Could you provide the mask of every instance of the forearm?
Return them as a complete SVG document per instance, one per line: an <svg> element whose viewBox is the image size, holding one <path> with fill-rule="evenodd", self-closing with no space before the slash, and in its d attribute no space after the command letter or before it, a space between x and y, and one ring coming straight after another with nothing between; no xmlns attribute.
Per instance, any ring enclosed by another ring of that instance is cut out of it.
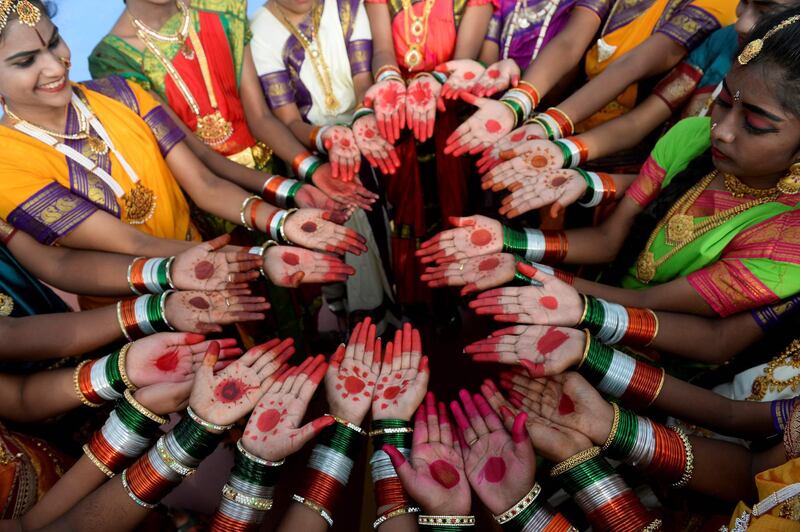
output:
<svg viewBox="0 0 800 532"><path fill-rule="evenodd" d="M275 154L287 163L291 163L297 155L307 150L305 146L291 133L278 118L271 114L262 114L252 118L248 115L248 124L252 132L257 139L263 142L273 150Z"/></svg>
<svg viewBox="0 0 800 532"><path fill-rule="evenodd" d="M453 59L477 59L480 53L493 11L492 3L480 6L471 6L467 7L459 27L454 55Z"/></svg>
<svg viewBox="0 0 800 532"><path fill-rule="evenodd" d="M0 321L0 336L4 339L0 345L0 357L4 360L43 360L75 356L92 351L123 338L123 334L117 321L116 305L82 312L40 315L18 318L5 318Z"/></svg>
<svg viewBox="0 0 800 532"><path fill-rule="evenodd" d="M481 62L485 64L490 65L500 60L500 52L498 44L492 41L488 40L484 40L478 59Z"/></svg>
<svg viewBox="0 0 800 532"><path fill-rule="evenodd" d="M685 278L680 278L660 285L639 289L622 288L584 280L577 280L574 284L575 288L582 293L600 298L610 302L626 306L647 308L656 311L666 311L704 316L717 316L714 311L691 286Z"/></svg>
<svg viewBox="0 0 800 532"><path fill-rule="evenodd" d="M320 514L303 505L296 503L292 503L277 530L280 532L294 532L300 530L307 532L323 532L328 530L328 525L322 518Z"/></svg>
<svg viewBox="0 0 800 532"><path fill-rule="evenodd" d="M373 79L370 72L362 72L353 77L354 88L357 104L363 102L366 93L373 83Z"/></svg>
<svg viewBox="0 0 800 532"><path fill-rule="evenodd" d="M688 485L690 489L725 500L732 502L742 500L752 502L758 499L754 481L753 455L749 450L742 446L722 441L690 436L694 457L694 474Z"/></svg>
<svg viewBox="0 0 800 532"><path fill-rule="evenodd" d="M74 370L70 368L40 372L27 376L24 380L20 392L19 409L7 410L3 417L14 421L25 422L35 422L45 420L77 408L82 405L74 389L73 376Z"/></svg>
<svg viewBox="0 0 800 532"><path fill-rule="evenodd" d="M649 134L672 116L669 107L659 97L651 96L629 112L577 136L587 147L589 160L599 159L636 146Z"/></svg>

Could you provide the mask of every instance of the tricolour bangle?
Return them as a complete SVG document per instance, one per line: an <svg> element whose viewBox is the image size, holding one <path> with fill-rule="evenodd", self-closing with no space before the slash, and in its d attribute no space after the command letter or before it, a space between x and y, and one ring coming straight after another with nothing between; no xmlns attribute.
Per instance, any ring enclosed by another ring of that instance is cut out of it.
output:
<svg viewBox="0 0 800 532"><path fill-rule="evenodd" d="M551 107L543 113L540 114L548 119L551 119L553 123L555 123L559 133L559 138L567 137L573 134L575 130L573 122L567 114L555 107Z"/></svg>
<svg viewBox="0 0 800 532"><path fill-rule="evenodd" d="M166 319L165 310L166 300L173 291L167 291L162 294L156 295L147 294L134 299L130 299L118 302L117 311L119 323L123 333L128 340L132 341L159 332L166 332L175 330Z"/></svg>
<svg viewBox="0 0 800 532"><path fill-rule="evenodd" d="M422 512L421 508L417 506L409 506L405 507L402 507L389 510L378 517L373 523L373 529L377 530L382 524L392 518Z"/></svg>
<svg viewBox="0 0 800 532"><path fill-rule="evenodd" d="M524 80L520 80L517 85L516 89L524 92L528 94L533 104L534 109L538 106L541 100L539 91L530 83Z"/></svg>
<svg viewBox="0 0 800 532"><path fill-rule="evenodd" d="M352 118L351 126L359 119L365 116L372 115L374 114L374 110L371 108L360 106L355 111Z"/></svg>
<svg viewBox="0 0 800 532"><path fill-rule="evenodd" d="M513 99L508 98L504 99L501 99L500 102L502 104L507 108L508 108L514 118L514 122L512 126L512 129L516 128L518 124L524 121L524 111L520 103Z"/></svg>
<svg viewBox="0 0 800 532"><path fill-rule="evenodd" d="M171 284L169 269L175 257L159 258L152 258L138 257L128 266L128 284L131 289L136 295L151 294L159 294L174 288Z"/></svg>
<svg viewBox="0 0 800 532"><path fill-rule="evenodd" d="M582 318L576 327L588 329L598 340L610 345L621 344L639 346L646 346L652 343L656 336L658 328L658 321L655 313L648 309L627 307L590 296L584 296L585 306L585 311Z"/></svg>
<svg viewBox="0 0 800 532"><path fill-rule="evenodd" d="M584 142L578 137L566 137L553 142L561 149L564 156L563 168L576 168L588 160L588 149Z"/></svg>
<svg viewBox="0 0 800 532"><path fill-rule="evenodd" d="M76 395L83 405L95 408L100 407L103 402L102 398L95 393L91 385L91 379L90 374L91 370L91 366L96 361L90 360L85 360L78 365L74 370L73 375L73 384Z"/></svg>
<svg viewBox="0 0 800 532"><path fill-rule="evenodd" d="M691 443L680 428L669 428L640 416L624 408L619 408L618 424L610 434L604 450L605 455L641 469L648 474L673 482L673 487L684 487L691 479L694 467L693 453Z"/></svg>
<svg viewBox="0 0 800 532"><path fill-rule="evenodd" d="M288 213L288 211L284 209L278 209L269 214L265 224L267 234L273 241L282 242L281 233L280 229Z"/></svg>
<svg viewBox="0 0 800 532"><path fill-rule="evenodd" d="M573 273L568 272L543 264L530 261L516 255L516 261L526 263L543 273L554 277L570 285L574 284L575 276ZM524 286L537 285L538 282L516 270L514 281L511 283L516 286Z"/></svg>
<svg viewBox="0 0 800 532"><path fill-rule="evenodd" d="M776 400L771 402L771 411L773 424L776 434L780 434L784 433L786 426L795 407L795 406L800 398L795 397L795 398Z"/></svg>
<svg viewBox="0 0 800 532"><path fill-rule="evenodd" d="M392 445L408 459L411 453L411 442L413 430L408 421L396 419L384 419L382 420L373 420L370 435L373 439L373 446L375 450L370 460L371 472L375 490L376 504L377 508L393 508L411 505L411 500L405 491L393 465L389 457L382 449L385 444Z"/></svg>
<svg viewBox="0 0 800 532"><path fill-rule="evenodd" d="M566 532L577 532L561 514L555 512L546 502L544 497L540 495L540 488L538 482L521 500L508 510L495 518L500 525L504 532L525 532L529 531Z"/></svg>
<svg viewBox="0 0 800 532"><path fill-rule="evenodd" d="M570 462L569 467L563 467L556 476L561 486L575 501L588 518L594 530L602 532L609 531L633 532L642 530L652 522L653 518L625 482L599 454L599 448L595 447L561 463Z"/></svg>
<svg viewBox="0 0 800 532"><path fill-rule="evenodd" d="M323 429L318 438L318 443L313 449L307 465L306 472L300 489L292 499L318 512L325 521L332 525L331 514L338 498L347 484L353 467L353 459L363 432L358 426L359 432L354 429L352 424L338 422Z"/></svg>
<svg viewBox="0 0 800 532"><path fill-rule="evenodd" d="M435 70L431 72L431 74L434 78L438 82L443 85L447 82L448 76L444 73Z"/></svg>
<svg viewBox="0 0 800 532"><path fill-rule="evenodd" d="M310 182L314 172L321 164L321 160L317 157L306 151L299 154L293 159L291 167L295 175L300 179L306 182Z"/></svg>
<svg viewBox="0 0 800 532"><path fill-rule="evenodd" d="M120 398L126 388L126 384L123 380L119 370L119 361L120 351L109 354L95 361L88 369L92 393L99 397L103 401L112 401Z"/></svg>
<svg viewBox="0 0 800 532"><path fill-rule="evenodd" d="M564 261L568 251L568 243L565 232L559 231L544 231L536 229L515 230L503 225L503 251L521 255L527 260L535 262L543 261L553 263Z"/></svg>
<svg viewBox="0 0 800 532"><path fill-rule="evenodd" d="M397 66L393 65L384 65L379 68L375 74L375 78L376 82L379 82L389 78L398 77L402 80L402 75L400 70Z"/></svg>
<svg viewBox="0 0 800 532"><path fill-rule="evenodd" d="M262 188L262 198L269 203L281 207L295 207L295 197L303 185L300 181L275 175L273 175L266 180Z"/></svg>
<svg viewBox="0 0 800 532"><path fill-rule="evenodd" d="M653 403L660 393L665 376L664 370L634 359L628 355L614 349L587 335L587 346L585 358L579 366L578 371L602 392L616 398L634 407L646 407Z"/></svg>
<svg viewBox="0 0 800 532"><path fill-rule="evenodd" d="M182 481L185 475L180 474L177 469L172 463L177 460L172 456L159 453L158 445L150 448L150 450L122 473L122 481L128 495L136 504L146 508L153 508L176 486Z"/></svg>
<svg viewBox="0 0 800 532"><path fill-rule="evenodd" d="M561 131L560 126L556 120L551 116L545 113L539 113L532 120L542 126L548 136L549 140L558 140L564 136Z"/></svg>
<svg viewBox="0 0 800 532"><path fill-rule="evenodd" d="M260 200L259 196L251 195L244 199L240 208L240 217L241 225L248 229L248 230L253 231L256 229L253 224L249 222L250 217L248 215L248 211L251 203Z"/></svg>

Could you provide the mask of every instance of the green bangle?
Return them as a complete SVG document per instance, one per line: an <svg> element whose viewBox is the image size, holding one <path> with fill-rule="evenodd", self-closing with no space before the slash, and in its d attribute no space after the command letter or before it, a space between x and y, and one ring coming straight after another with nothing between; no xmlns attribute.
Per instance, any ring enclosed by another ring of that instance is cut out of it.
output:
<svg viewBox="0 0 800 532"><path fill-rule="evenodd" d="M554 140L556 137L552 129L549 124L545 121L537 117L536 117L530 121L539 125L545 130L549 140ZM570 158L571 160L571 153Z"/></svg>
<svg viewBox="0 0 800 532"><path fill-rule="evenodd" d="M572 164L572 153L570 149L562 143L557 140L553 141L558 147L561 150L564 161L563 168L571 168ZM549 128L549 125L545 121L541 121L536 123L538 123L544 127L547 127L548 134L552 136L552 132ZM591 180L587 178L587 183L590 183Z"/></svg>
<svg viewBox="0 0 800 532"><path fill-rule="evenodd" d="M588 203L593 200L595 191L594 186L594 182L590 177L589 173L579 168L574 169L583 177L585 181L587 186L586 190L584 194L578 202L579 203ZM559 144L563 151L564 147ZM565 164L568 164L566 158L565 159ZM569 156L571 157L571 151Z"/></svg>

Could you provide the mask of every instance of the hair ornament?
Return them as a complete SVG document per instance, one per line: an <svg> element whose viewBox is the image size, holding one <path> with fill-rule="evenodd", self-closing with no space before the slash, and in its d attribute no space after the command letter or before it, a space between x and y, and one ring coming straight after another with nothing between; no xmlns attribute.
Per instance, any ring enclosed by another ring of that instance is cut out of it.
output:
<svg viewBox="0 0 800 532"><path fill-rule="evenodd" d="M763 38L755 39L748 43L738 57L738 61L740 65L746 65L758 56L762 50L764 45L764 42L778 32L800 20L800 15L795 15L786 19L768 31Z"/></svg>
<svg viewBox="0 0 800 532"><path fill-rule="evenodd" d="M28 0L0 0L0 33L6 28L9 18L15 11L19 22L30 27L35 27L37 23L41 20L41 9Z"/></svg>

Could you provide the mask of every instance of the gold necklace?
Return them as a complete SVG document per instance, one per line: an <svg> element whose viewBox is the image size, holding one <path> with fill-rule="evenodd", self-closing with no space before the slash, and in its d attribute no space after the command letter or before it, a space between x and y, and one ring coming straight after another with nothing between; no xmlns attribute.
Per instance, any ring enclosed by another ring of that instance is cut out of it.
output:
<svg viewBox="0 0 800 532"><path fill-rule="evenodd" d="M775 199L777 194L747 202L725 210L707 218L699 224L695 225L693 216L684 214L711 183L718 173L715 169L695 185L673 205L651 234L642 252L639 256L636 263L636 277L642 283L647 284L654 278L658 268L686 246L701 236L725 223L736 216L754 207ZM674 246L657 260L651 250L657 236L666 225L666 243Z"/></svg>
<svg viewBox="0 0 800 532"><path fill-rule="evenodd" d="M724 184L727 191L735 198L742 198L746 196L751 196L757 198L761 198L777 194L779 191L777 187L773 187L766 189L759 189L751 187L740 181L736 176L726 173L724 176Z"/></svg>
<svg viewBox="0 0 800 532"><path fill-rule="evenodd" d="M597 62L602 63L609 59L616 51L618 47L607 43L604 38L610 22L615 14L620 0L615 0L613 5L598 38L596 42L597 48Z"/></svg>
<svg viewBox="0 0 800 532"><path fill-rule="evenodd" d="M91 134L91 127L88 121L81 113L77 113L79 130L76 134L68 134L43 127L21 118L5 105L3 107L5 113L14 121L28 126L56 138L63 140L71 140L76 141L85 140L91 155L105 155L108 151L108 146L102 139Z"/></svg>
<svg viewBox="0 0 800 532"><path fill-rule="evenodd" d="M339 102L334 93L330 70L325 60L322 45L317 40L324 6L320 4L312 7L311 14L312 21L310 38L289 20L281 6L275 3L280 14L282 23L295 37L300 42L311 62L318 80L322 86L325 94L325 106L328 111L335 111L339 106Z"/></svg>
<svg viewBox="0 0 800 532"><path fill-rule="evenodd" d="M144 22L134 17L128 10L127 13L133 25L137 30L137 32L141 32L156 40L169 43L178 43L183 45L181 51L184 56L190 61L194 59L195 52L188 44L187 40L189 28L191 24L191 14L189 10L183 2L179 0L176 3L178 10L182 16L181 26L175 35L164 34L149 27Z"/></svg>
<svg viewBox="0 0 800 532"><path fill-rule="evenodd" d="M426 0L423 9L423 13L421 17L414 14L412 0L402 0L404 13L405 33L405 39L408 49L404 56L404 61L411 71L423 61L423 51L427 40L428 32L429 18L436 0Z"/></svg>
<svg viewBox="0 0 800 532"><path fill-rule="evenodd" d="M187 103L197 118L197 125L195 133L206 145L215 146L223 144L229 140L234 132L233 125L225 119L220 111L209 69L208 60L193 23L188 26L188 36L195 53L201 72L206 90L213 112L206 115L201 115L199 105L190 90L188 86L172 63L144 31L138 31L139 37L167 71L168 74L175 83Z"/></svg>
<svg viewBox="0 0 800 532"><path fill-rule="evenodd" d="M776 379L774 375L775 371L781 367L789 367L795 369L800 368L800 339L795 339L791 343L780 355L769 362L764 369L763 374L757 377L753 382L751 390L751 395L746 399L749 401L762 401L770 391L779 392L789 387L794 392L800 384L800 373L787 379Z"/></svg>

